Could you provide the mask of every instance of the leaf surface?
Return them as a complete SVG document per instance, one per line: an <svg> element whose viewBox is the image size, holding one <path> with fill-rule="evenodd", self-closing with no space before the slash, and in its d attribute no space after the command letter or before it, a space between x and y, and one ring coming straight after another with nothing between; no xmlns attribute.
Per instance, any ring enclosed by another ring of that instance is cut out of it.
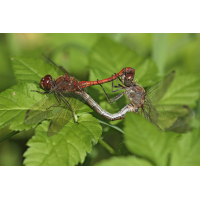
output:
<svg viewBox="0 0 200 200"><path fill-rule="evenodd" d="M199 129L194 129L193 131L183 135L180 139L175 147L173 152L171 161L171 165L180 166L199 166L200 164L200 133Z"/></svg>
<svg viewBox="0 0 200 200"><path fill-rule="evenodd" d="M199 97L200 85L200 79L196 75L188 74L183 74L177 73L174 80L170 86L169 87L167 91L164 95L159 104L166 105L185 105L193 107L196 105L196 101L197 101Z"/></svg>
<svg viewBox="0 0 200 200"><path fill-rule="evenodd" d="M144 159L139 158L132 156L129 156L125 157L113 157L109 159L105 160L102 161L96 164L96 165L101 166L151 166L152 164L148 161Z"/></svg>
<svg viewBox="0 0 200 200"><path fill-rule="evenodd" d="M89 58L89 63L93 70L91 71L90 78L91 81L96 81L98 77L98 79L104 79L110 77L115 73L116 73L120 72L123 68L128 67L135 69L135 79L137 79L144 87L153 84L155 80L157 72L157 68L154 62L150 59L146 59L140 56L134 51L127 47L122 44L118 43L115 42L110 39L106 38L102 38L95 44ZM107 84L105 87L108 88ZM111 89L109 88L108 92Z"/></svg>
<svg viewBox="0 0 200 200"><path fill-rule="evenodd" d="M29 84L25 83L21 83L20 85L16 85L6 90L0 94L0 113L1 119L0 126L1 128L7 125L11 125L10 128L12 130L22 130L26 128L30 128L32 126L28 125L25 125L24 122L25 114L26 112L29 108L43 97L44 96L36 92L31 92L31 89L39 89L33 83Z"/></svg>
<svg viewBox="0 0 200 200"><path fill-rule="evenodd" d="M132 113L128 113L125 119L125 129L124 129L126 134L124 135L125 139L125 143L130 152L131 152L137 156L139 156L148 160L154 164L155 165L168 165L169 161L169 157L173 147L176 143L177 138L178 134L171 132L163 132L159 130L156 126L140 116L136 114Z"/></svg>
<svg viewBox="0 0 200 200"><path fill-rule="evenodd" d="M88 114L86 114L81 116L78 120L79 124L75 124L72 120L56 135L49 137L46 135L49 123L45 121L40 125L36 129L36 133L34 137L30 139L27 145L29 146L28 150L24 154L25 158L24 163L26 165L35 165L52 166L68 165L72 166L83 162L87 153L91 152L92 145L91 140L96 143L101 135L102 129L97 119Z"/></svg>
<svg viewBox="0 0 200 200"><path fill-rule="evenodd" d="M45 62L41 59L28 58L22 57L12 57L11 59L15 76L17 80L18 81L33 82L35 81L39 83L42 77L43 77L48 74L52 76L54 78L56 78L60 75L64 75L63 74L59 69L58 67L52 65Z"/></svg>

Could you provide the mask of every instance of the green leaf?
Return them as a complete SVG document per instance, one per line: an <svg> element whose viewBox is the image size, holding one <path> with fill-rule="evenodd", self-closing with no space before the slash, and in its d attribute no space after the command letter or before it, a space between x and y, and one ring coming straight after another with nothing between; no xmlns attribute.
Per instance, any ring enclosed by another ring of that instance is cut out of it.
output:
<svg viewBox="0 0 200 200"><path fill-rule="evenodd" d="M58 165L76 165L83 162L87 153L91 152L92 145L91 142L92 138L94 141L94 143L97 143L99 138L101 135L102 129L97 119L88 114L81 116L78 120L79 124L75 124L72 120L56 135L49 137L46 135L49 123L48 122L44 122L36 128L36 134L33 138L29 140L28 144L29 148L24 154L25 158L24 163L26 165L43 165L47 166Z"/></svg>
<svg viewBox="0 0 200 200"><path fill-rule="evenodd" d="M28 84L23 82L19 85L16 85L5 91L0 94L0 115L1 119L0 124L0 128L1 128L7 125L11 125L10 128L12 130L21 130L19 131L26 129L26 130L32 127L35 127L36 124L26 124L24 123L25 115L28 109L29 109L35 104L45 97L46 97L46 95L31 91L31 90L35 90L44 91L38 88L37 88L35 84L32 83ZM75 105L79 106L75 109L76 113L90 112L93 110L88 106L81 102Z"/></svg>
<svg viewBox="0 0 200 200"><path fill-rule="evenodd" d="M159 130L158 129L154 124L152 124L145 119L138 115L133 113L129 113L126 115L125 122L125 129L124 129L126 134L124 135L125 139L125 143L130 152L131 152L136 155L146 159L153 163L155 165L168 165L169 160L169 156L178 135L172 132L163 132Z"/></svg>
<svg viewBox="0 0 200 200"><path fill-rule="evenodd" d="M180 166L200 166L200 129L197 129L182 136L182 137L178 142L174 149L172 156L171 163L170 163L171 165Z"/></svg>
<svg viewBox="0 0 200 200"><path fill-rule="evenodd" d="M43 77L48 74L52 76L53 78L57 78L60 74L63 75L63 72L60 71L59 68L50 64L46 63L40 59L29 58L19 57L12 57L11 59L15 76L17 81L35 82L33 81L35 81L39 83L42 77Z"/></svg>
<svg viewBox="0 0 200 200"><path fill-rule="evenodd" d="M123 45L115 42L107 38L102 38L95 44L92 50L89 59L90 68L91 66L93 69L90 75L90 80L93 81L97 79L104 79L112 76L112 74L120 72L123 68L127 67L131 67L136 70L135 71L135 78L144 86L151 85L155 82L153 80L156 76L157 72L157 68L154 62L150 59L146 59L140 56L134 51ZM107 87L108 91L110 86L105 85L105 89Z"/></svg>
<svg viewBox="0 0 200 200"><path fill-rule="evenodd" d="M51 33L47 33L49 34L45 34L45 36L49 41L52 45L61 46L59 45L68 44L81 45L86 48L86 47L88 48L92 46L99 37L101 37L102 34L86 33L69 33L65 34L61 33L57 34Z"/></svg>
<svg viewBox="0 0 200 200"><path fill-rule="evenodd" d="M140 84L144 87L150 86L154 84L155 84L158 79L157 74L157 67L155 63L152 59L144 59L144 61L137 67L135 67L136 72L135 73L135 80L137 80L138 84Z"/></svg>
<svg viewBox="0 0 200 200"><path fill-rule="evenodd" d="M96 165L101 166L152 166L152 165L149 161L139 158L132 156L128 156L126 157L113 157L109 159L105 160L102 161L96 164Z"/></svg>
<svg viewBox="0 0 200 200"><path fill-rule="evenodd" d="M168 48L168 34L166 33L156 33L154 34L153 35L153 41L152 50L153 58L157 65L158 66L160 75L164 75L165 70L165 66L167 58Z"/></svg>
<svg viewBox="0 0 200 200"><path fill-rule="evenodd" d="M183 74L177 73L175 78L171 85L169 87L167 91L164 95L159 104L166 105L187 105L192 107L196 106L196 101L198 100L199 96L200 85L200 81L199 77L191 74Z"/></svg>
<svg viewBox="0 0 200 200"><path fill-rule="evenodd" d="M7 125L11 125L10 128L12 130L21 130L32 127L29 125L25 125L24 122L25 114L27 110L44 96L36 92L31 92L31 89L36 90L38 89L35 84L33 84L21 83L20 85L16 85L8 89L0 94L0 103L1 101L0 108L0 118L1 116L0 126L1 128Z"/></svg>
<svg viewBox="0 0 200 200"><path fill-rule="evenodd" d="M86 33L69 33L65 34L46 34L45 37L49 42L49 48L48 49L52 59L57 63L58 63L67 69L67 71L71 74L75 74L77 78L87 77L88 69L88 53L90 52L91 48L93 45L102 34Z"/></svg>
<svg viewBox="0 0 200 200"><path fill-rule="evenodd" d="M9 89L8 89L0 94L0 113L1 119L0 126L1 128L7 125L11 125L10 128L12 130L20 130L27 129L36 125L30 125L24 124L24 120L26 111L32 107L36 103L47 95L37 93L30 90L37 90L45 92L34 84L22 83L26 81L30 82L34 81L39 82L41 78L45 75L49 74L57 78L58 74L63 73L58 67L50 64L48 64L43 61L39 59L27 58L15 57L11 59L12 61L15 74L17 80L23 82L19 85L16 85ZM78 111L78 113L89 112L93 111L86 105L81 107Z"/></svg>

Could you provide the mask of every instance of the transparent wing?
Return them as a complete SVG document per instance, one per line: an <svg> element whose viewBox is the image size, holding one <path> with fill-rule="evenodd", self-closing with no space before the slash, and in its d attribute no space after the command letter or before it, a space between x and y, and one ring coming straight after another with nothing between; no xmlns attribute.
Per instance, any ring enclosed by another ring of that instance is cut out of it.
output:
<svg viewBox="0 0 200 200"><path fill-rule="evenodd" d="M146 119L149 119L149 121L155 124L162 130L172 130L176 129L176 132L184 132L189 128L188 123L194 116L194 111L187 106L180 105L163 105L165 106L159 105L153 105L147 98L147 101L143 109L143 114Z"/></svg>
<svg viewBox="0 0 200 200"><path fill-rule="evenodd" d="M47 136L51 136L56 134L61 131L63 127L67 124L72 117L72 112L70 108L68 107L70 106L64 105L66 106L62 106L56 109L55 114L53 118L50 123L47 134L49 135ZM62 104L64 104L63 102Z"/></svg>
<svg viewBox="0 0 200 200"><path fill-rule="evenodd" d="M63 67L58 65L51 60L50 58L43 54L43 55L46 59L47 60L52 64L56 66L65 74L71 75L63 68Z"/></svg>
<svg viewBox="0 0 200 200"><path fill-rule="evenodd" d="M68 93L64 95L64 98L62 98L62 102L57 109L58 110L54 110L55 114L53 118L50 123L48 130L48 136L51 136L56 134L61 131L64 126L68 123L73 116L74 115L75 117L75 112L82 108L84 105L84 100L79 96L75 94L71 93ZM69 103L71 105L71 109L69 105ZM68 100L68 104L67 102Z"/></svg>
<svg viewBox="0 0 200 200"><path fill-rule="evenodd" d="M159 101L163 96L169 87L173 80L175 76L175 71L173 71L162 80L148 89L146 93L144 106L143 107L141 113L143 116L151 122L155 124L162 130L171 130L177 128L176 132L184 132L188 127L187 125L194 115L194 114L193 110L186 106L178 105L159 105L157 104Z"/></svg>
<svg viewBox="0 0 200 200"><path fill-rule="evenodd" d="M41 122L41 121L50 117L53 115L52 110L54 108L50 106L54 105L58 103L58 101L55 96L54 93L50 93L52 94L47 95L41 100L30 108L26 113L25 119L25 123L30 124L35 124Z"/></svg>
<svg viewBox="0 0 200 200"><path fill-rule="evenodd" d="M140 114L151 122L157 125L158 127L159 128L160 128L159 123L159 114L156 108L152 103L148 97L147 95L145 98L145 100L144 105L141 111L140 110Z"/></svg>
<svg viewBox="0 0 200 200"><path fill-rule="evenodd" d="M157 110L159 110L160 108L159 115L160 115L159 120L160 127L164 130L175 130L176 128L176 132L184 132L188 130L189 128L189 122L194 116L194 111L187 106L179 105L167 105L160 107L158 106Z"/></svg>
<svg viewBox="0 0 200 200"><path fill-rule="evenodd" d="M164 95L171 84L175 76L175 71L172 71L171 73L167 75L164 79L154 85L147 90L146 95L151 101L152 102L156 103L160 101L158 100L161 100Z"/></svg>

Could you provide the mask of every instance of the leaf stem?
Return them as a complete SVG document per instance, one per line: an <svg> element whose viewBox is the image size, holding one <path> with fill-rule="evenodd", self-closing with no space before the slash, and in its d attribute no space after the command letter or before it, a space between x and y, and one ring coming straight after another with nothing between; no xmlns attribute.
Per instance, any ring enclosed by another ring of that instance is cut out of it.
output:
<svg viewBox="0 0 200 200"><path fill-rule="evenodd" d="M116 155L116 153L113 148L109 146L106 142L101 139L99 139L99 143L108 151L113 155Z"/></svg>
<svg viewBox="0 0 200 200"><path fill-rule="evenodd" d="M6 135L1 138L0 137L0 142L2 142L7 139L13 136L18 133L20 132L18 131L14 131Z"/></svg>
<svg viewBox="0 0 200 200"><path fill-rule="evenodd" d="M122 133L125 134L125 132L121 129L118 127L107 123L98 119L99 122L108 126L112 127L112 128L117 130Z"/></svg>

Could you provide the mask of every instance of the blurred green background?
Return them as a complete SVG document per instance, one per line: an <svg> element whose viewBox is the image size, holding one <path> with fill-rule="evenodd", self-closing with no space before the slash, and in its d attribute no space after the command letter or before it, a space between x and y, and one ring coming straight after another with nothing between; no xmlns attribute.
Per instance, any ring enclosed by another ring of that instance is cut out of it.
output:
<svg viewBox="0 0 200 200"><path fill-rule="evenodd" d="M200 34L39 34L0 34L0 77L1 81L0 88L1 92L16 84L14 75L11 64L10 57L13 56L33 57L43 59L42 54L49 56L53 61L62 66L72 75L81 80L89 80L90 68L88 57L92 50L93 45L102 37L107 37L119 43L123 44L136 52L140 55L146 58L152 58L158 66L158 75L163 76L173 70L180 71L185 74L200 74ZM23 154L27 148L26 143L34 132L33 131L23 132L1 143L0 144L0 165L22 165L23 159ZM113 148L120 148L123 154L126 150L122 143L121 144L122 137L121 133L116 133L116 130L108 130L108 127L103 127L104 135L106 142L112 143ZM84 165L91 165L100 160L109 157L110 155L105 149L98 144L93 149L92 153L87 156ZM98 93L99 87L97 86L94 88L88 88L88 91L95 100L99 102L95 97ZM10 132L7 126L6 128L0 130L0 137ZM119 127L123 127L122 123L117 121ZM195 108L198 117L199 107ZM95 116L101 119L98 115L94 113Z"/></svg>

